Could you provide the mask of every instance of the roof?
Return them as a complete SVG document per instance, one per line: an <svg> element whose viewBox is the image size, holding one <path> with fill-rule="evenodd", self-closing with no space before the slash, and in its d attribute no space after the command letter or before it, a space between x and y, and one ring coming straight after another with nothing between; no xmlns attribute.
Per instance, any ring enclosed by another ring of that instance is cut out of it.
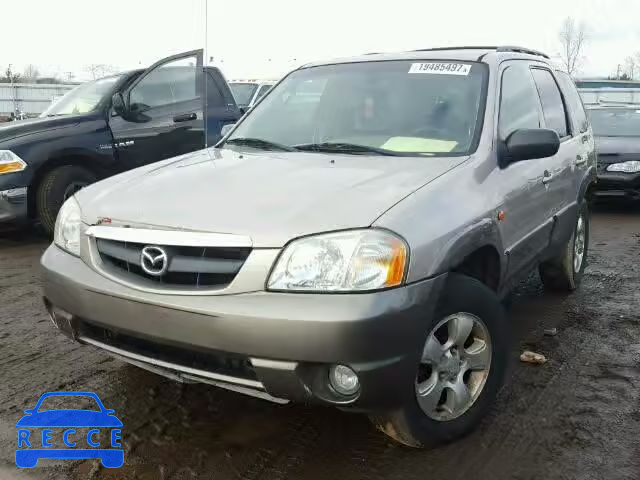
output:
<svg viewBox="0 0 640 480"><path fill-rule="evenodd" d="M341 58L324 61L314 62L305 65L301 68L307 68L316 66L349 63L398 60L448 60L471 61L480 61L485 55L495 55L503 57L536 59L544 61L550 58L543 53L521 47L468 46L463 47L452 47L430 48L425 49L401 52L385 53L372 53L351 57Z"/></svg>

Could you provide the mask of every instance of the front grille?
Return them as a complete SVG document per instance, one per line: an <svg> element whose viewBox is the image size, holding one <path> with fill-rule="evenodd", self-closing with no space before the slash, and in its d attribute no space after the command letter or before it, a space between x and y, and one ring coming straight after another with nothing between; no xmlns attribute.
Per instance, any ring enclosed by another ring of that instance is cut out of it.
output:
<svg viewBox="0 0 640 480"><path fill-rule="evenodd" d="M257 380L257 376L249 359L243 356L194 347L168 343L139 337L122 332L104 328L95 324L80 320L78 327L79 337L88 338L119 349L153 359L171 363L176 365L249 380Z"/></svg>
<svg viewBox="0 0 640 480"><path fill-rule="evenodd" d="M96 238L96 244L99 255L105 268L112 273L132 281L141 282L150 287L164 286L169 287L182 287L198 289L219 289L224 288L231 283L244 263L251 251L249 247L203 247L181 246L159 246L167 255L167 271L160 275L153 275L146 272L142 267L142 249L150 245L145 244Z"/></svg>

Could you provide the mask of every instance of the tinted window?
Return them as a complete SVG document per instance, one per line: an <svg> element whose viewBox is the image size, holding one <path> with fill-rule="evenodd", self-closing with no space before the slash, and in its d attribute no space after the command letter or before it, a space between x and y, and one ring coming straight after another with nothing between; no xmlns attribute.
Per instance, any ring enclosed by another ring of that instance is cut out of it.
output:
<svg viewBox="0 0 640 480"><path fill-rule="evenodd" d="M161 65L153 70L138 83L130 93L130 102L131 106L137 105L136 109L142 109L162 106L185 101L193 100L198 98L197 89L197 70L195 57L188 57L175 60Z"/></svg>
<svg viewBox="0 0 640 480"><path fill-rule="evenodd" d="M229 85L231 89L236 102L240 106L248 106L257 88L257 84L251 83L230 83Z"/></svg>
<svg viewBox="0 0 640 480"><path fill-rule="evenodd" d="M431 155L464 154L472 149L486 92L487 65L470 62L441 62L424 60L426 61L393 61L350 63L320 66L296 70L271 90L268 94L237 127L230 139L240 137L257 138L293 147L315 145L326 143L352 144L392 151Z"/></svg>
<svg viewBox="0 0 640 480"><path fill-rule="evenodd" d="M506 139L512 132L518 129L532 129L540 127L539 106L538 95L528 67L523 64L508 67L503 73L501 95L499 121L499 134L502 139Z"/></svg>
<svg viewBox="0 0 640 480"><path fill-rule="evenodd" d="M560 138L564 137L568 135L568 130L565 110L560 92L556 83L550 71L542 69L536 68L532 71L542 105L545 122L547 127L556 131Z"/></svg>
<svg viewBox="0 0 640 480"><path fill-rule="evenodd" d="M586 132L588 129L588 122L586 113L584 109L583 104L575 86L569 75L564 72L556 72L556 75L570 111L574 126L577 132L582 133Z"/></svg>
<svg viewBox="0 0 640 480"><path fill-rule="evenodd" d="M260 89L256 97L256 101L263 96L270 90L271 86L269 85L263 85Z"/></svg>

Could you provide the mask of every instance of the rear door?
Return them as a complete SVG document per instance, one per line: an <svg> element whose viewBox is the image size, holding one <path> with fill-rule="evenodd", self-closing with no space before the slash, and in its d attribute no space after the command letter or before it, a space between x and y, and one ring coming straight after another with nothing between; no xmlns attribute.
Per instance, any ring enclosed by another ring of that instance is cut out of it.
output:
<svg viewBox="0 0 640 480"><path fill-rule="evenodd" d="M202 50L195 50L163 59L150 67L124 92L125 102L129 107L130 113L124 118L112 112L110 119L110 124L118 157L126 168L132 168L203 148L205 144L203 114L203 83Z"/></svg>
<svg viewBox="0 0 640 480"><path fill-rule="evenodd" d="M582 180L587 173L590 166L595 164L595 144L587 115L582 100L572 79L565 72L555 71L556 77L563 93L569 116L570 123L573 136L578 140L578 151L575 161L575 165L577 173L574 178L576 194L578 194Z"/></svg>
<svg viewBox="0 0 640 480"><path fill-rule="evenodd" d="M556 131L561 141L559 150L557 154L546 159L545 181L548 197L548 209L549 215L554 221L554 241L552 245L556 247L568 240L575 222L577 212L576 161L582 162L583 145L579 132L575 130L570 122L565 100L551 71L547 68L535 67L532 72L540 96L543 112L545 127Z"/></svg>

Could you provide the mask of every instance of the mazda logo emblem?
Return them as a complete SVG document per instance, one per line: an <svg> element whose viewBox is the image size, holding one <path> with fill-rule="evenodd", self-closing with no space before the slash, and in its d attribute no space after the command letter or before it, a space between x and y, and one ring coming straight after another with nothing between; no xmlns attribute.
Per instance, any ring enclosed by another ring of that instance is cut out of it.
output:
<svg viewBox="0 0 640 480"><path fill-rule="evenodd" d="M143 271L152 276L161 276L165 274L169 265L169 261L167 253L163 248L156 246L146 246L142 249L141 256L141 267Z"/></svg>

